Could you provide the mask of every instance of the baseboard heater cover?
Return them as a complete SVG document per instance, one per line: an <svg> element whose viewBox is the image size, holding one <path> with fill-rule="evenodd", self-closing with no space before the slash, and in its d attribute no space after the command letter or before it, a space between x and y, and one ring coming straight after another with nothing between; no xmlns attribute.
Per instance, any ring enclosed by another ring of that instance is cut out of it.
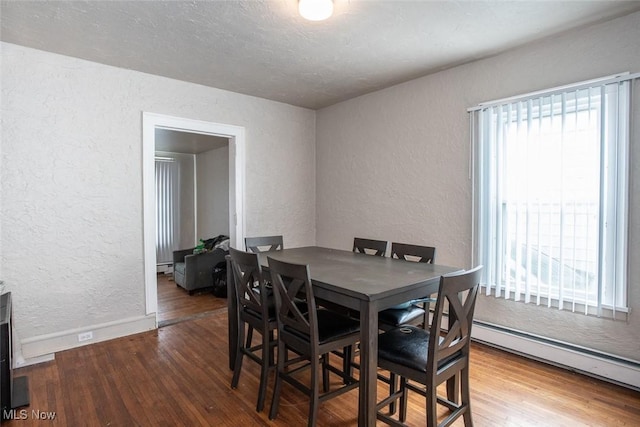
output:
<svg viewBox="0 0 640 427"><path fill-rule="evenodd" d="M596 378L640 391L640 363L631 360L566 343L561 342L527 333L480 321L474 321L472 332L472 339L485 344L532 359L547 363Z"/></svg>

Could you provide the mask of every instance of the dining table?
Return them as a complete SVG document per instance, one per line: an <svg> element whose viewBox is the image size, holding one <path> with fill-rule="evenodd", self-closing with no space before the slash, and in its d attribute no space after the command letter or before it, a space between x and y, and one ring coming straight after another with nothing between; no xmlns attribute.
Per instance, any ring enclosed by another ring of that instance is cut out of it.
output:
<svg viewBox="0 0 640 427"><path fill-rule="evenodd" d="M264 271L268 273L268 257L291 263L308 265L313 288L314 297L339 305L359 314L360 326L360 350L358 418L358 426L376 426L378 321L378 312L398 304L438 292L439 280L442 275L462 270L460 268L436 264L420 263L386 257L375 256L343 250L314 246L309 246L258 253L259 261ZM228 275L229 350L229 367L233 369L237 338L237 322L233 320L237 314L231 269L227 267Z"/></svg>

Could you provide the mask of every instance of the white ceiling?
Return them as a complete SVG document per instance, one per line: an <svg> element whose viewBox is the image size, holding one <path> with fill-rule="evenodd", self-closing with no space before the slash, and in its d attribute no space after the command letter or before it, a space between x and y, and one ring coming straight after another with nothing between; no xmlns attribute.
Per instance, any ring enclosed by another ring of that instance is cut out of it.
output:
<svg viewBox="0 0 640 427"><path fill-rule="evenodd" d="M610 19L640 10L640 1L531 1L391 1L335 0L335 16L324 22L308 22L297 15L297 0L204 1L0 1L0 40L120 67L173 78L315 109L373 91L497 53L578 27Z"/></svg>

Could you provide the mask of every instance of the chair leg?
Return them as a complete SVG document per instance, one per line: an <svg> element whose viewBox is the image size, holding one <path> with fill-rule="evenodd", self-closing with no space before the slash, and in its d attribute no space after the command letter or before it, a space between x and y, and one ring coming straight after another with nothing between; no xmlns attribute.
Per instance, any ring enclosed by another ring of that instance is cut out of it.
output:
<svg viewBox="0 0 640 427"><path fill-rule="evenodd" d="M285 355L287 351L286 346L281 342L279 342L278 347L278 360L275 381L271 406L269 414L269 419L274 420L277 416L280 397L282 382L281 374L284 370Z"/></svg>
<svg viewBox="0 0 640 427"><path fill-rule="evenodd" d="M310 391L311 391L309 412L308 423L308 427L315 427L316 423L319 403L319 401L318 363L311 363L311 378ZM328 371L324 367L324 361L327 360L328 355L322 355L321 358L323 362L322 374L323 376L323 387L328 389L328 383L324 384L325 382L325 375L328 376Z"/></svg>
<svg viewBox="0 0 640 427"><path fill-rule="evenodd" d="M401 393L400 400L400 405L399 412L400 410L399 418L402 423L406 422L407 408L408 394L408 390L406 386L407 384L407 378L400 376L400 389Z"/></svg>
<svg viewBox="0 0 640 427"><path fill-rule="evenodd" d="M392 372L390 372L389 379L389 396L393 395L396 392L397 388L397 381L396 374ZM389 415L391 415L395 414L396 410L396 401L395 399L389 403Z"/></svg>
<svg viewBox="0 0 640 427"><path fill-rule="evenodd" d="M426 409L427 427L437 427L437 388L432 384L431 386L427 385L426 402Z"/></svg>
<svg viewBox="0 0 640 427"><path fill-rule="evenodd" d="M238 329L238 338L236 344L236 356L234 366L234 371L232 379L231 386L233 389L237 388L238 383L243 361L244 352L242 347L244 342L245 326L244 322L239 322Z"/></svg>
<svg viewBox="0 0 640 427"><path fill-rule="evenodd" d="M473 423L472 419L470 399L469 374L468 367L467 369L462 370L460 379L461 381L461 404L467 407L463 415L465 427L473 427Z"/></svg>
<svg viewBox="0 0 640 427"><path fill-rule="evenodd" d="M253 327L249 325L246 337L246 345L245 343L246 348L250 348L252 343L253 335Z"/></svg>
<svg viewBox="0 0 640 427"><path fill-rule="evenodd" d="M329 354L325 354L320 357L322 368L322 376L323 392L326 392L325 393L329 391L329 371L328 367L329 363Z"/></svg>
<svg viewBox="0 0 640 427"><path fill-rule="evenodd" d="M269 345L269 352L268 350L269 358L269 364L270 366L274 366L276 362L275 356L275 352L276 346L274 345ZM275 338L274 331L270 331L268 335L269 337L269 342L271 343L275 342Z"/></svg>
<svg viewBox="0 0 640 427"><path fill-rule="evenodd" d="M458 372L452 377L448 379L446 384L447 394L447 399L452 402L456 404L460 404L459 394L460 396L460 373Z"/></svg>
<svg viewBox="0 0 640 427"><path fill-rule="evenodd" d="M343 348L343 384L348 384L348 383L353 375L353 365L354 357L353 346L347 346Z"/></svg>
<svg viewBox="0 0 640 427"><path fill-rule="evenodd" d="M258 399L256 409L257 413L263 411L265 400L269 369L272 364L271 361L273 352L272 347L270 344L270 338L272 334L271 332L262 334L262 352L261 369Z"/></svg>

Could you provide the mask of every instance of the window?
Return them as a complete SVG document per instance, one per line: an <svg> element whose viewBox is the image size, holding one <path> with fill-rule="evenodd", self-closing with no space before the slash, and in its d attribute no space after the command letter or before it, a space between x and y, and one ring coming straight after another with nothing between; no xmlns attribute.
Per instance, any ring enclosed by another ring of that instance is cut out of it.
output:
<svg viewBox="0 0 640 427"><path fill-rule="evenodd" d="M628 176L629 80L618 76L482 105L470 110L474 155L474 256L477 263L484 265L482 283L487 293L508 299L602 316L616 317L616 312L627 312L626 272Z"/></svg>

